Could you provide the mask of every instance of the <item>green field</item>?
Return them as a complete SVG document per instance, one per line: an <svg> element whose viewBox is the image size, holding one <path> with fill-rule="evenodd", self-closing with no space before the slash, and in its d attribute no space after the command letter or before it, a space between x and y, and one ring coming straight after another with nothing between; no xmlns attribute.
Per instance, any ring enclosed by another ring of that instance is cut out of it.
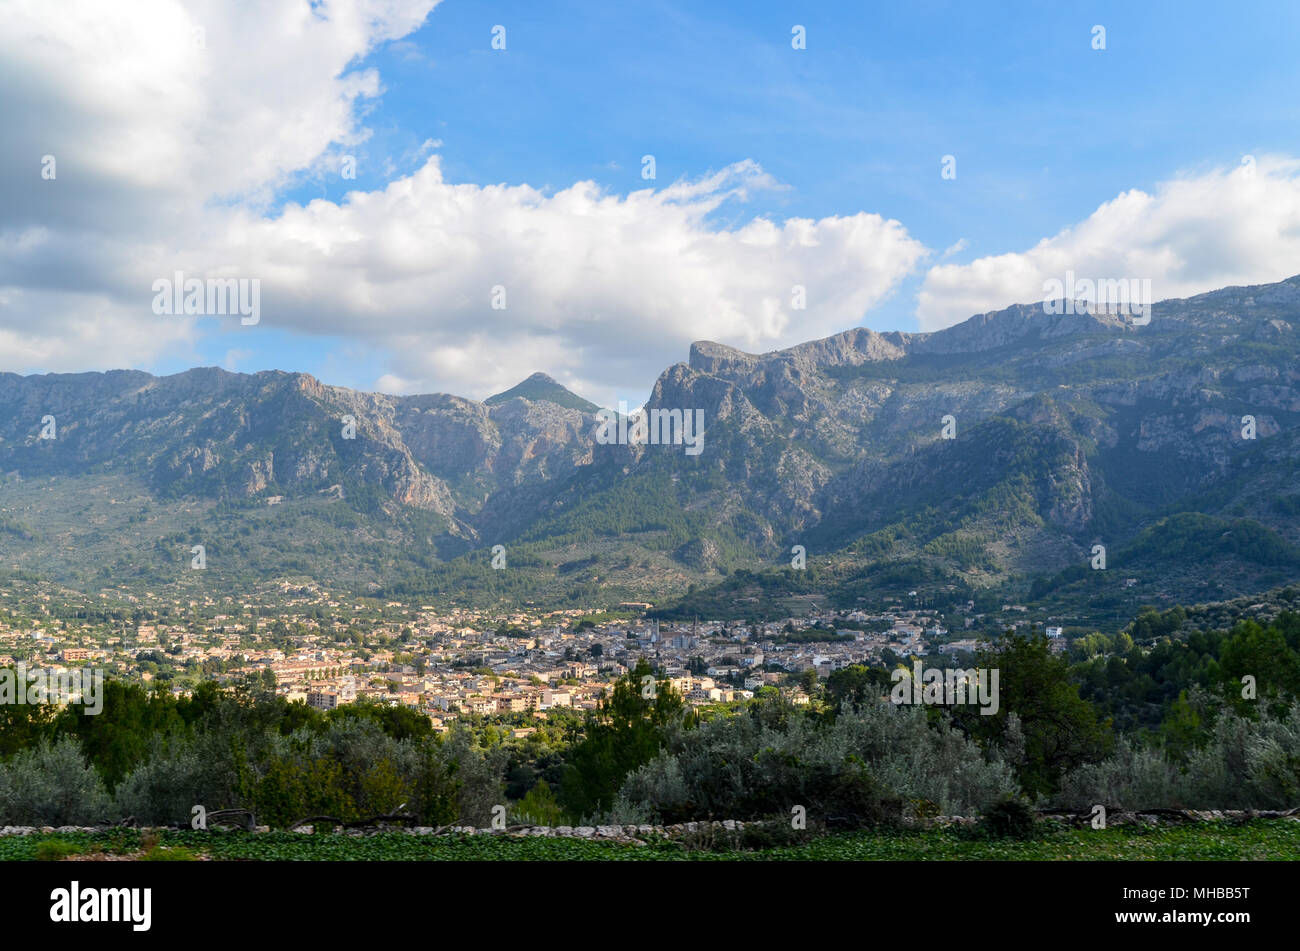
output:
<svg viewBox="0 0 1300 951"><path fill-rule="evenodd" d="M1217 822L1165 827L1127 827L1096 830L1045 826L1030 840L989 839L967 829L875 831L817 837L804 844L749 851L713 851L671 840L640 845L562 838L538 838L492 835L421 837L397 832L358 837L337 834L164 832L158 836L161 850L178 847L218 860L305 861L623 861L723 860L776 861L1042 860L1165 861L1300 860L1300 823L1284 820L1257 820L1244 823ZM56 840L64 846L44 849L45 853L82 853L139 854L141 834L131 829L104 832L0 837L0 861L36 860L41 843Z"/></svg>

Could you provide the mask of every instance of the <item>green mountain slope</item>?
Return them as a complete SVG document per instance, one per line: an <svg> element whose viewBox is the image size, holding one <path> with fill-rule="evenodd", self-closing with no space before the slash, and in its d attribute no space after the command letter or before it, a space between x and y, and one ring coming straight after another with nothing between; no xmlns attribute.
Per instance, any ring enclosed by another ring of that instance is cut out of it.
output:
<svg viewBox="0 0 1300 951"><path fill-rule="evenodd" d="M485 600L670 599L749 576L801 598L817 583L826 597L873 598L900 586L928 585L936 592L1008 591L1062 599L1097 597L1102 578L1075 576L1097 543L1155 600L1203 599L1210 580L1224 598L1278 584L1300 539L1300 277L1157 304L1149 326L1112 315L1049 315L1039 306L1017 305L932 334L875 333L865 327L763 355L702 341L657 380L647 408L702 416L704 427L697 453L680 444L606 445L597 441L595 407L541 373L482 403L446 394L391 396L347 390L295 373L234 374L208 367L160 378L133 371L0 378L0 568L86 588L172 589L226 596L277 578L308 578L347 591ZM192 544L205 544L210 565L198 576L187 570ZM786 576L794 545L806 549L809 574ZM495 545L506 546L507 570L489 568ZM1241 543L1235 548L1220 543L1225 525ZM51 416L58 435L42 438Z"/></svg>

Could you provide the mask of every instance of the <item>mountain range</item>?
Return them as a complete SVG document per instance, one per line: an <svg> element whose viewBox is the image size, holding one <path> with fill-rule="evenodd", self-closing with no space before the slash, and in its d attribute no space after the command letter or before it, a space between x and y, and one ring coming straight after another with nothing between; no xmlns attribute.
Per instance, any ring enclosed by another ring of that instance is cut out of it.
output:
<svg viewBox="0 0 1300 951"><path fill-rule="evenodd" d="M90 592L240 596L252 589L317 584L349 594L458 600L607 603L643 598L693 611L775 597L817 595L848 604L921 590L939 598L1033 599L1072 607L1210 600L1261 591L1300 576L1300 347L1300 276L1285 281L1157 302L1146 326L1114 312L1051 314L1042 304L1011 306L933 333L878 333L864 327L762 355L703 340L658 377L646 411L703 411L704 440L697 456L670 444L618 444L600 438L599 408L542 373L482 402L445 394L396 396L355 391L292 372L234 373L203 367L162 378L138 371L0 377L0 572ZM205 570L191 568L196 545L203 546ZM801 545L808 568L791 568Z"/></svg>

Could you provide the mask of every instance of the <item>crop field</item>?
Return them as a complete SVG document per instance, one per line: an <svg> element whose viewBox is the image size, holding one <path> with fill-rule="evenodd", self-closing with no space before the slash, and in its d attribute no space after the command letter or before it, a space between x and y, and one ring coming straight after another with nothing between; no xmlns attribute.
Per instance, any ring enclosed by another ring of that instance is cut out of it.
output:
<svg viewBox="0 0 1300 951"><path fill-rule="evenodd" d="M718 842L653 840L644 844L489 834L428 837L391 832L369 835L165 831L144 834L134 830L0 837L0 861L140 859L147 860L306 861L889 861L934 860L1165 861L1300 860L1300 821L1258 820L1244 823L1212 822L1181 826L1112 828L1104 830L1044 827L1027 839L1002 839L961 828L859 832L821 836L799 844L747 850Z"/></svg>

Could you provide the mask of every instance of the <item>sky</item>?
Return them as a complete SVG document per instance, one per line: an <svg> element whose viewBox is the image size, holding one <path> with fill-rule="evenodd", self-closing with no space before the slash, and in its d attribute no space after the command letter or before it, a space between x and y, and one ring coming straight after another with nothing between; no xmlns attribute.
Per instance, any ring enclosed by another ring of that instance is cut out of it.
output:
<svg viewBox="0 0 1300 951"><path fill-rule="evenodd" d="M165 375L196 366L308 372L328 383L395 394L445 392L481 399L541 370L600 405L641 405L659 375L702 338L761 353L853 328L932 332L983 312L1043 299L1046 282L1067 277L1150 279L1156 300L1300 274L1300 4L1289 2L838 3L580 2L141 0L0 0L0 373L62 373L134 368ZM166 312L158 288L178 274L185 280L257 282L256 319Z"/></svg>

